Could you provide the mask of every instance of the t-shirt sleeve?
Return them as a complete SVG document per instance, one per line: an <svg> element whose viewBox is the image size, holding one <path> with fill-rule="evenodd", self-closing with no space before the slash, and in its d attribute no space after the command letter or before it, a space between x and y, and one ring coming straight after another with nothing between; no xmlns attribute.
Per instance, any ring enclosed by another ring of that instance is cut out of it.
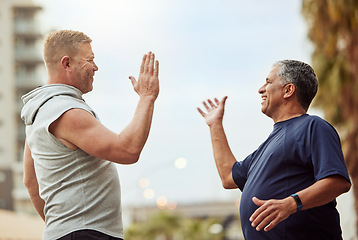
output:
<svg viewBox="0 0 358 240"><path fill-rule="evenodd" d="M327 177L333 175L340 175L347 179L350 183L350 180L343 156L340 140L338 134L334 128L330 124L325 121L321 119L317 120L313 122L311 126L310 141L311 142L310 146L311 154L312 162L314 169L314 174L316 181Z"/></svg>
<svg viewBox="0 0 358 240"><path fill-rule="evenodd" d="M245 158L245 160L238 162L235 163L232 168L232 176L235 183L241 191L243 191L245 184L247 180L248 166L252 157L253 154L250 154L249 156Z"/></svg>

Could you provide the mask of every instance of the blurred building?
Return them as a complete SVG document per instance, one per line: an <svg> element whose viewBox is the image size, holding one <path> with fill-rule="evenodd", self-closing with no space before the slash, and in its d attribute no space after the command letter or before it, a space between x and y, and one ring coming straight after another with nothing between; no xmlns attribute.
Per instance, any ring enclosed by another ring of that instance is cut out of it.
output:
<svg viewBox="0 0 358 240"><path fill-rule="evenodd" d="M0 92L0 197L0 208L24 212L35 212L27 193L23 185L23 150L25 138L25 130L24 125L20 117L20 112L23 104L20 97L27 92L43 84L44 70L41 47L42 37L39 25L39 14L42 8L34 3L30 0L0 0L0 55L2 59L2 63L0 66L0 81L1 85Z"/></svg>

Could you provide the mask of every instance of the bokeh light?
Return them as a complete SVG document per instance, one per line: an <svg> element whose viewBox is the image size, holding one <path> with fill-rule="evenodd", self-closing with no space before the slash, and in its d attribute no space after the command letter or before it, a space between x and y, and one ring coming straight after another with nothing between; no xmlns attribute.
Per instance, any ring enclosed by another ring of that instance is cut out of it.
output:
<svg viewBox="0 0 358 240"><path fill-rule="evenodd" d="M158 208L163 209L167 206L168 202L167 198L164 196L160 196L157 198L157 202L156 200Z"/></svg>
<svg viewBox="0 0 358 240"><path fill-rule="evenodd" d="M140 180L139 178L139 183L140 187L145 188L147 188L150 184L150 180L147 178L141 178Z"/></svg>
<svg viewBox="0 0 358 240"><path fill-rule="evenodd" d="M185 158L181 157L179 158L177 158L174 163L175 167L178 169L182 169L186 167L187 165L187 160Z"/></svg>
<svg viewBox="0 0 358 240"><path fill-rule="evenodd" d="M155 191L153 189L147 188L149 189L145 189L143 192L143 194L144 198L148 199L152 199L155 195Z"/></svg>

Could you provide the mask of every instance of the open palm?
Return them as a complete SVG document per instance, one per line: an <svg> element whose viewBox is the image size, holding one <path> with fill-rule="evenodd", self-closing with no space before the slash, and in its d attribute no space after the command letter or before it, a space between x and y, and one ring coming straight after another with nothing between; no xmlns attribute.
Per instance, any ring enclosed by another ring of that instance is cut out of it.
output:
<svg viewBox="0 0 358 240"><path fill-rule="evenodd" d="M227 97L226 95L220 102L217 98L214 98L214 102L209 99L206 101L208 102L207 104L204 100L203 104L207 111L207 113L206 113L199 108L197 108L199 112L205 119L208 126L210 126L216 122L222 122L223 117L224 113L225 104Z"/></svg>

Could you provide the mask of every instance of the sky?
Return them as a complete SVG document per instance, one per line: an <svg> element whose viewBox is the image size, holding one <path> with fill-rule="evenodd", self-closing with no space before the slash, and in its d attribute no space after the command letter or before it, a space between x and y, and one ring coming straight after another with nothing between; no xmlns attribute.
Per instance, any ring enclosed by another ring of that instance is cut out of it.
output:
<svg viewBox="0 0 358 240"><path fill-rule="evenodd" d="M118 165L121 184L123 206L155 205L158 198L166 200L169 204L178 204L219 201L236 201L240 196L240 190L224 190L215 166L208 127L196 108L202 106L202 101L211 98L228 96L224 119L224 126L231 149L238 161L242 160L262 143L272 130L273 121L261 113L260 96L257 89L262 85L274 62L285 59L296 59L309 63L312 47L306 36L306 25L301 14L301 0L275 0L271 1L257 0L248 1L238 0L183 0L179 1L161 0L61 0L36 0L44 7L40 18L44 33L54 29L69 29L82 31L92 38L92 47L99 70L95 76L94 90L83 97L99 116L102 123L110 129L119 133L132 119L138 100L128 77L133 74L137 79L142 56L149 51L153 51L159 61L160 94L156 102L151 132L146 145L138 162L133 165ZM180 164L182 168L174 167L177 158Z"/></svg>

